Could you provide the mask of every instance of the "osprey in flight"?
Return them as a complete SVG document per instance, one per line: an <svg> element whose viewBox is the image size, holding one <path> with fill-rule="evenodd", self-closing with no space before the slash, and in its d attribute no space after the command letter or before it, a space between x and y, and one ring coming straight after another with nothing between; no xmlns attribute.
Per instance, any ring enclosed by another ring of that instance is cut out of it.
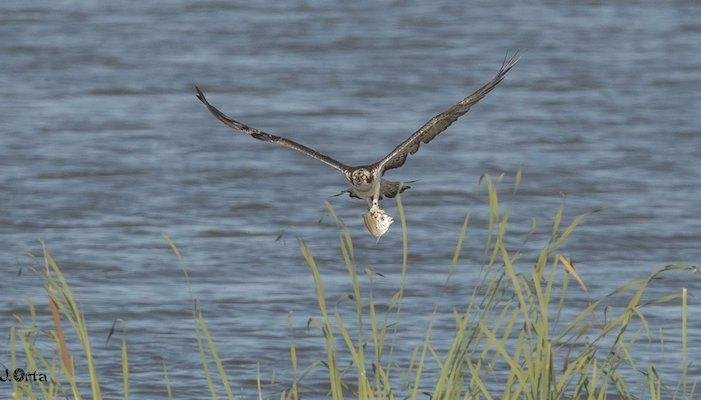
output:
<svg viewBox="0 0 701 400"><path fill-rule="evenodd" d="M409 188L400 182L390 181L382 178L387 170L401 167L409 154L417 153L421 143L427 143L447 128L460 117L468 112L472 106L481 100L501 82L518 60L517 53L505 60L496 75L480 88L451 107L432 118L388 154L375 163L357 166L348 166L330 157L289 139L264 132L232 119L210 104L201 90L196 86L197 97L207 108L211 114L224 124L233 129L249 135L256 139L273 143L295 150L320 161L340 171L351 185L346 191L352 197L366 200L369 210L363 216L365 226L374 237L378 238L387 232L394 219L379 208L379 202L383 197L392 198Z"/></svg>

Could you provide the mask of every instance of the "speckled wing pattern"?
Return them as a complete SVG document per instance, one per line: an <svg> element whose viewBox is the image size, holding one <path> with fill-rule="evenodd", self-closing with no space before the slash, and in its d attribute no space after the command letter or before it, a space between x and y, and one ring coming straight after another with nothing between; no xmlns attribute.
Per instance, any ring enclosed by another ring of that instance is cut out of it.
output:
<svg viewBox="0 0 701 400"><path fill-rule="evenodd" d="M428 143L439 134L445 130L454 122L469 111L471 107L482 99L498 85L509 71L518 61L518 51L510 57L505 57L500 69L493 79L465 98L448 109L437 115L432 118L419 129L381 160L374 164L376 169L382 175L387 170L400 167L404 164L408 155L416 153L420 146L421 142Z"/></svg>
<svg viewBox="0 0 701 400"><path fill-rule="evenodd" d="M208 102L202 90L195 86L197 93L197 97L208 109L213 116L226 125L233 129L249 135L256 139L280 145L297 151L310 157L318 160L340 171L346 175L350 173L350 167L338 161L315 150L289 139L264 132L237 121L229 117Z"/></svg>

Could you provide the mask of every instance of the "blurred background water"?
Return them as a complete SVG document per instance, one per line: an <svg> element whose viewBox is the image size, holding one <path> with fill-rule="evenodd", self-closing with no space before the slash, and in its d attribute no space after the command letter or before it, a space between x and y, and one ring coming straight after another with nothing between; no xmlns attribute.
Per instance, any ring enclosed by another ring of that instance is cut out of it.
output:
<svg viewBox="0 0 701 400"><path fill-rule="evenodd" d="M28 298L45 311L40 278L31 269L27 251L39 256L39 239L45 240L72 284L96 340L94 346L107 396L116 397L121 388L118 341L103 342L114 319L126 320L134 394L141 398L163 398L162 361L168 365L176 397L195 398L207 390L198 365L189 298L182 274L161 235L168 234L179 244L189 267L193 292L199 298L237 393L253 393L257 361L267 382L276 370L277 383L265 386L271 396L290 384L287 317L291 311L302 367L322 357L318 332L305 330L307 318L318 314L311 277L297 248L295 237L308 241L322 267L330 300L349 291L338 249L337 229L324 212L324 200L346 187L341 175L309 158L235 134L215 121L194 97L193 83L201 85L220 109L258 128L288 136L350 164L373 162L431 117L490 79L508 50L524 49L521 62L492 94L390 176L401 180L420 179L404 196L410 235L410 263L397 363L406 362L409 348L421 338L434 305L444 314L465 303L483 259L486 196L476 187L480 175L506 173L503 198L517 238L527 232L534 217L539 225L531 247L541 245L556 207L564 203L566 218L601 207L572 237L564 252L574 258L594 297L603 295L629 279L643 277L657 267L674 262L698 263L701 258L701 54L701 9L696 2L531 3L437 1L426 3L360 1L343 4L309 1L278 3L211 1L126 2L4 0L0 5L0 220L0 331L8 332L15 313L26 313ZM389 293L397 287L402 256L399 223L377 244L362 228L363 202L336 196L330 200L355 235L360 267L370 266L386 275L375 283ZM672 293L687 285L691 293L690 360L701 358L700 280L668 279L655 283L659 293ZM443 286L459 227L467 211L474 217L459 267L448 288ZM650 344L636 354L673 376L679 365L679 354ZM652 325L665 327L670 349L674 349L679 307L671 305L650 316ZM448 319L433 332L438 347L446 343L453 331ZM325 393L318 373L303 381L307 393ZM525 176L518 195L508 195L514 174L521 167ZM393 202L384 207L397 216Z"/></svg>

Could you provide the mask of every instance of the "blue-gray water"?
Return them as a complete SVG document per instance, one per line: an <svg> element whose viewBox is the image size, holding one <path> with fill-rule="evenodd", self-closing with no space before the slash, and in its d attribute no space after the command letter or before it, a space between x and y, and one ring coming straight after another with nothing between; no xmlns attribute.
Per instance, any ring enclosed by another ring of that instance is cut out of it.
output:
<svg viewBox="0 0 701 400"><path fill-rule="evenodd" d="M492 94L390 176L403 180L420 179L403 197L409 224L410 264L398 362L406 362L409 348L421 338L434 305L444 314L465 303L483 256L486 198L476 187L480 174L506 172L503 200L517 237L527 232L533 217L539 222L533 245L541 245L556 207L564 203L566 222L578 214L604 206L578 229L563 251L574 259L593 296L605 294L627 280L645 276L655 268L673 262L699 263L701 256L701 7L695 2L632 2L522 5L502 2L407 4L403 2L356 2L344 5L306 1L281 4L172 1L157 5L146 2L33 2L4 0L0 5L0 185L0 331L8 333L13 313L25 313L29 298L47 314L40 278L28 268L27 250L39 255L39 239L46 241L71 283L90 327L105 393L114 398L121 392L118 341L104 342L113 319L126 320L134 395L140 398L163 398L162 359L167 363L176 398L197 398L207 392L198 364L188 292L182 274L161 235L168 234L180 245L191 275L191 286L202 307L237 393L253 393L257 361L267 383L275 370L278 382L264 387L272 397L290 383L287 317L292 312L302 368L323 357L319 333L305 330L307 318L318 314L311 277L296 246L296 236L310 244L322 268L330 300L350 290L338 251L337 229L325 215L323 201L345 187L342 176L312 159L231 132L213 119L193 96L193 83L201 85L219 108L260 129L285 134L353 165L374 161L429 118L489 79L498 68L507 50L524 49L521 62ZM376 281L386 293L397 288L401 259L401 236L398 222L377 245L362 228L363 203L343 196L329 199L354 233L361 268L369 265L387 276ZM652 326L664 326L668 349L661 352L659 345L642 346L636 355L644 363L651 360L672 378L678 369L678 306L667 306L649 315ZM691 292L690 359L701 359L700 279L684 277L655 282L658 294L678 292L685 285ZM474 216L459 268L448 289L442 287L460 225L466 212ZM440 348L451 335L449 323L438 325L433 337ZM519 195L508 195L517 168L525 172ZM317 374L304 381L304 391L324 393ZM389 201L384 207L396 217L396 207ZM2 348L0 362L8 363L7 351Z"/></svg>

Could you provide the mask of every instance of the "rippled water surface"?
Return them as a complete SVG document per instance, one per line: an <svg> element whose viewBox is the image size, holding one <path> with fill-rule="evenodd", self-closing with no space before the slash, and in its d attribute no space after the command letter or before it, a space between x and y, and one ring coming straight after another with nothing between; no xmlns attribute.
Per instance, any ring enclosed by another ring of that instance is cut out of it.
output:
<svg viewBox="0 0 701 400"><path fill-rule="evenodd" d="M505 174L502 199L511 216L514 243L519 243L535 217L539 225L531 246L541 245L556 207L564 203L566 219L602 207L573 236L563 251L574 259L593 296L604 295L626 280L645 276L655 268L673 262L699 263L701 256L701 7L695 2L630 2L521 5L501 2L406 4L402 2L355 2L344 5L310 1L279 4L216 1L200 2L34 2L4 0L0 5L0 187L0 331L8 333L13 313L25 313L30 298L45 316L45 296L25 252L40 254L39 238L45 241L68 276L88 320L106 394L115 398L121 391L118 341L103 341L115 318L127 321L133 392L142 398L166 397L161 375L163 359L167 363L177 398L194 398L207 391L198 364L189 297L182 274L161 235L168 234L180 246L190 271L192 291L199 299L237 392L252 395L258 361L266 383L276 370L277 384L266 384L266 394L275 395L290 383L287 317L291 312L302 367L322 357L318 332L305 330L307 318L318 314L311 277L295 243L298 236L310 244L321 266L330 300L350 290L338 250L337 229L324 211L324 200L345 188L342 176L312 159L232 133L210 117L193 95L193 83L201 84L214 104L253 126L299 140L352 165L374 161L428 119L490 78L508 50L525 49L520 63L492 94L390 176L399 180L419 179L403 198L408 217L410 261L398 362L406 362L411 347L421 338L434 305L445 315L465 302L483 259L486 195L476 187L480 174ZM370 266L386 275L375 283L388 294L398 286L402 238L398 224L377 244L362 228L363 202L334 196L329 200L354 233L360 267ZM677 292L683 284L692 292L689 340L694 346L690 359L701 359L700 279L657 281L658 293ZM467 211L474 216L459 268L448 289L443 286L459 227ZM653 345L641 348L637 356L673 374L680 357ZM651 325L664 327L673 349L679 309L671 305L650 316ZM433 333L438 347L444 346L453 330L448 319ZM319 374L304 381L309 393L324 393ZM518 195L510 195L514 173L521 167L525 175ZM396 217L394 202L384 207Z"/></svg>

